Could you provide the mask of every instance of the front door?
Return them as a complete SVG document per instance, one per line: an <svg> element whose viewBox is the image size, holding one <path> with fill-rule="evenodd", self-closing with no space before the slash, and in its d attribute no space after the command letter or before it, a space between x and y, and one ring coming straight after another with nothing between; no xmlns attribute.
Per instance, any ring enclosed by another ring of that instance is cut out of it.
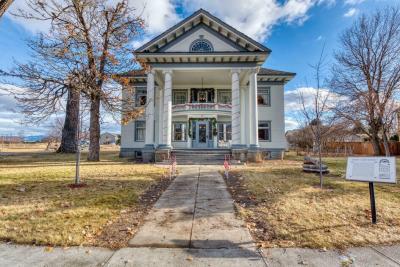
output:
<svg viewBox="0 0 400 267"><path fill-rule="evenodd" d="M197 121L196 134L197 139L196 142L196 147L199 148L207 148L208 146L209 135L208 137L209 130L209 125L208 121L199 121L198 123Z"/></svg>

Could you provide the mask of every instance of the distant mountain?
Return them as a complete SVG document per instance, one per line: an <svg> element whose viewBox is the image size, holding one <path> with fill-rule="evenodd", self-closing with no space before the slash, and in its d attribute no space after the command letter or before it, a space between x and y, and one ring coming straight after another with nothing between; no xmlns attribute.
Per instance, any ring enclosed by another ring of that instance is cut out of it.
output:
<svg viewBox="0 0 400 267"><path fill-rule="evenodd" d="M32 135L28 136L25 136L24 138L24 142L41 142L43 140L45 136L43 135Z"/></svg>

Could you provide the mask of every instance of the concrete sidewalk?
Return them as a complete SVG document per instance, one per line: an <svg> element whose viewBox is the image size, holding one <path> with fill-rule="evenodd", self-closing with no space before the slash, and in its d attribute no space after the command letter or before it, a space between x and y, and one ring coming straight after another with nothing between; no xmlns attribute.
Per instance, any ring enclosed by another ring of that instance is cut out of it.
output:
<svg viewBox="0 0 400 267"><path fill-rule="evenodd" d="M233 201L221 176L218 172L219 168L210 166L188 166L180 169L180 174L163 194L147 217L144 224L130 242L131 247L114 251L100 248L74 247L68 249L58 248L48 251L43 247L0 244L0 266L142 266L271 266L325 266L329 267L344 266L400 266L400 246L382 247L353 248L343 252L292 248L288 249L257 249L244 223L235 216Z"/></svg>

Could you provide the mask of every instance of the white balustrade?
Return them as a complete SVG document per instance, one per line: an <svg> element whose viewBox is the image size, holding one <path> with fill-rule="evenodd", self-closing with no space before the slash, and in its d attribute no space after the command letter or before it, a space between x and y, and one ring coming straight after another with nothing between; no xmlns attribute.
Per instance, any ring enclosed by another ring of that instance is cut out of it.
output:
<svg viewBox="0 0 400 267"><path fill-rule="evenodd" d="M187 103L183 104L177 104L172 106L172 111L199 111L211 110L212 111L224 111L231 112L232 106L231 104L215 103Z"/></svg>

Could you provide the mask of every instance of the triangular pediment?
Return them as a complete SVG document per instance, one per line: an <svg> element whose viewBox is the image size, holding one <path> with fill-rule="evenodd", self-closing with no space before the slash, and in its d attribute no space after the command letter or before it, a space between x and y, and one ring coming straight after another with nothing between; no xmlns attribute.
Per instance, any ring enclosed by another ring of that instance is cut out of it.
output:
<svg viewBox="0 0 400 267"><path fill-rule="evenodd" d="M269 54L270 50L261 44L230 26L203 9L201 9L177 24L136 50L136 52L143 53L176 52L182 53L187 52L193 52L192 46L197 44L196 42L201 44L203 39L207 46L208 45L212 47L212 52L265 52Z"/></svg>

